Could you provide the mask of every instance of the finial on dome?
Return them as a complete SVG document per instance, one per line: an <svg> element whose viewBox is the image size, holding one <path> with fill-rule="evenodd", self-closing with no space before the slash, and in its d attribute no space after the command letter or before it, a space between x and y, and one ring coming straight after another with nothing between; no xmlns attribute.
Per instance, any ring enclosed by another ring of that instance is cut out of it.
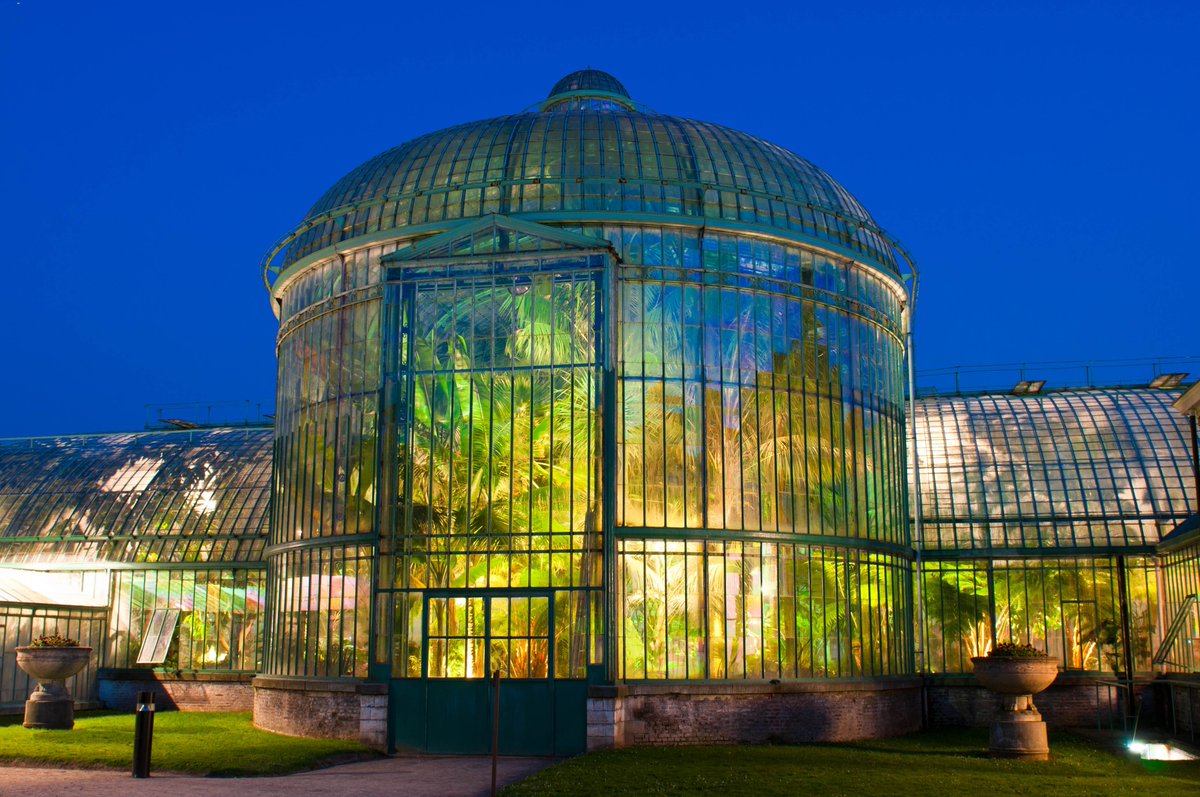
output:
<svg viewBox="0 0 1200 797"><path fill-rule="evenodd" d="M571 73L559 80L551 90L546 100L541 103L540 110L582 108L590 108L594 110L636 110L636 107L622 83L610 74L587 66L588 68Z"/></svg>

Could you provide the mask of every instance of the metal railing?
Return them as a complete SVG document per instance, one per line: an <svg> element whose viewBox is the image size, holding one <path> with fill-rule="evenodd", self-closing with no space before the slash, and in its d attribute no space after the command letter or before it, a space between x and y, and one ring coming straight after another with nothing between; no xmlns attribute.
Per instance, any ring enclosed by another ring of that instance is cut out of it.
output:
<svg viewBox="0 0 1200 797"><path fill-rule="evenodd" d="M1119 731L1127 733L1132 729L1135 735L1140 712L1133 711L1134 694L1130 684L1124 681L1106 680L1097 680L1094 684L1096 699L1096 726L1099 731Z"/></svg>
<svg viewBox="0 0 1200 797"><path fill-rule="evenodd" d="M1190 741L1195 742L1197 738L1197 720L1200 713L1200 681L1188 681L1168 678L1155 680L1154 684L1166 686L1172 736L1180 739L1180 716L1179 705L1176 699L1177 691L1182 691L1186 708L1186 727Z"/></svg>
<svg viewBox="0 0 1200 797"><path fill-rule="evenodd" d="M1010 392L1019 382L1046 381L1039 391L1046 392L1057 389L1149 386L1155 378L1168 374L1187 374L1180 387L1200 378L1200 356L1176 356L1137 359L1027 362L982 365L952 366L917 371L916 395L956 395L997 391Z"/></svg>

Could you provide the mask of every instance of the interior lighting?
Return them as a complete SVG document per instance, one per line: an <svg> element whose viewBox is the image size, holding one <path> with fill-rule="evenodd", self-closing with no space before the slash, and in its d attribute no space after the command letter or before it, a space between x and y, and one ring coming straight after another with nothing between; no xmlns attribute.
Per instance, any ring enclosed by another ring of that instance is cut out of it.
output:
<svg viewBox="0 0 1200 797"><path fill-rule="evenodd" d="M1161 374L1157 376L1150 382L1149 387L1153 388L1168 389L1178 387L1189 374L1185 372L1180 373L1173 373Z"/></svg>
<svg viewBox="0 0 1200 797"><path fill-rule="evenodd" d="M1041 393L1046 383L1046 380L1022 380L1017 383L1013 389L1013 394L1021 396L1026 395L1036 395Z"/></svg>

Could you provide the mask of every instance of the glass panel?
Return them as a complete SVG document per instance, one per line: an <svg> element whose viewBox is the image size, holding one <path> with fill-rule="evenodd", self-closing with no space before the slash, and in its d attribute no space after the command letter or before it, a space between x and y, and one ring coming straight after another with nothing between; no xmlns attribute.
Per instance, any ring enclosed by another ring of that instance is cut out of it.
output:
<svg viewBox="0 0 1200 797"><path fill-rule="evenodd" d="M910 636L895 608L904 605L909 564L902 558L843 549L740 541L712 542L625 539L619 543L620 614L623 619L619 658L622 679L768 679L788 677L864 677L906 673L911 666L906 652Z"/></svg>

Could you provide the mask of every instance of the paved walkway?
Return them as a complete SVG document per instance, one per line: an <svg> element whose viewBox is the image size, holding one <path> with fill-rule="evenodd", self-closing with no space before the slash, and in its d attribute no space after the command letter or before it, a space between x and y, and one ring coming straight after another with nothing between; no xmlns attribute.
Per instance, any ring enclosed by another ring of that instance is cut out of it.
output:
<svg viewBox="0 0 1200 797"><path fill-rule="evenodd" d="M144 780L134 779L130 774L108 770L72 770L17 767L0 767L0 794L33 794L39 797L154 797L161 795L172 797L225 797L232 794L244 794L256 797L294 797L345 794L363 797L484 797L490 793L491 758L476 756L396 756L278 777L242 778L205 778L163 773ZM498 770L498 787L514 783L558 762L552 758L500 758Z"/></svg>

